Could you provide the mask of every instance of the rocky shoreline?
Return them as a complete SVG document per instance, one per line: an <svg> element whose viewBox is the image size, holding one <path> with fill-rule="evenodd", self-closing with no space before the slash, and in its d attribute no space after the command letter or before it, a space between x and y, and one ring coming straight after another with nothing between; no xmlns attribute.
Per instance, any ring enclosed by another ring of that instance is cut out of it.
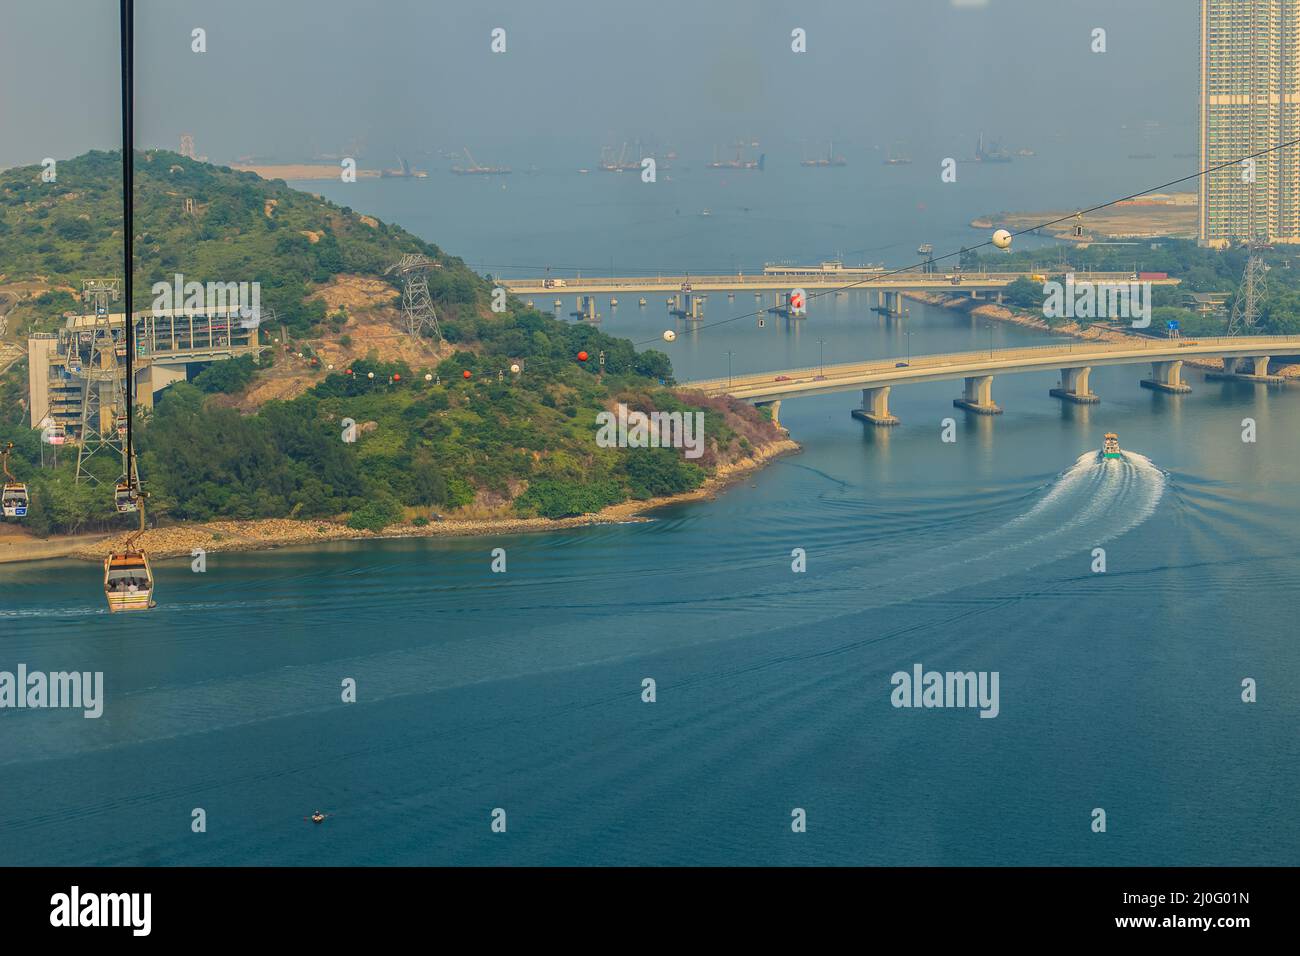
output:
<svg viewBox="0 0 1300 956"><path fill-rule="evenodd" d="M1003 322L1089 341L1122 342L1133 337L1117 329L1078 324L1073 322L1053 327L1038 315L983 300L973 300L966 295L952 296L936 293L913 291L906 291L901 294L907 298L937 307L960 311L984 319ZM1223 360L1215 358L1184 358L1184 365L1212 371L1223 371ZM1300 380L1300 365L1282 365L1272 369L1271 373L1289 379Z"/></svg>
<svg viewBox="0 0 1300 956"><path fill-rule="evenodd" d="M260 550L345 540L502 535L549 531L589 525L651 520L644 514L662 507L715 497L726 487L778 457L799 452L800 445L787 437L757 447L749 457L722 467L696 490L678 495L616 504L596 513L559 519L537 518L510 518L463 520L452 518L419 526L412 524L394 525L379 533L348 528L345 523L329 520L272 519L184 524L147 530L138 542L152 558L189 557L197 547L207 552ZM45 540L22 534L0 536L0 563L69 558L102 562L105 552L124 545L126 533L107 535L56 536Z"/></svg>

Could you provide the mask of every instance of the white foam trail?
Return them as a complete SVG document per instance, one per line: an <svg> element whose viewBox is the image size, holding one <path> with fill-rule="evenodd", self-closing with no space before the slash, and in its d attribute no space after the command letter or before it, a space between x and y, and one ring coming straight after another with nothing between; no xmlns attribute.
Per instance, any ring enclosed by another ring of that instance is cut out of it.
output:
<svg viewBox="0 0 1300 956"><path fill-rule="evenodd" d="M1166 476L1144 456L1129 452L1124 459L1101 459L1095 451L1084 454L1059 477L1044 497L1025 513L998 527L943 547L927 550L890 562L888 567L874 569L875 582L888 598L883 604L909 601L983 583L1075 555L1090 557L1090 550L1135 528L1153 513L1164 492Z"/></svg>

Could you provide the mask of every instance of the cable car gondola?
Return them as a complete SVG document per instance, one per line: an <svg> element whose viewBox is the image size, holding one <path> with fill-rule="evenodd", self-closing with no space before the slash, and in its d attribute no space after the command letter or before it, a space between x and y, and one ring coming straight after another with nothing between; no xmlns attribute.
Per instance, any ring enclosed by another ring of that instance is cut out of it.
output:
<svg viewBox="0 0 1300 956"><path fill-rule="evenodd" d="M148 496L138 488L138 479L133 481L124 478L126 499L130 505L130 509L139 513L139 528L128 536L122 549L111 552L104 560L104 589L110 612L148 610L156 606L153 600L154 579L146 553L135 544L145 530L145 516L142 501ZM123 483L118 483L117 496L123 493ZM136 475L132 467L132 479Z"/></svg>
<svg viewBox="0 0 1300 956"><path fill-rule="evenodd" d="M122 550L110 553L104 560L104 587L110 612L147 610L156 606L152 599L154 581L147 556L143 550L134 547L134 541L138 536L138 532L129 536L127 544Z"/></svg>
<svg viewBox="0 0 1300 956"><path fill-rule="evenodd" d="M0 506L5 517L23 518L27 515L29 502L28 490L25 483L18 482L10 471L8 465L8 460L14 444L10 441L0 454L0 461L3 465L3 470L5 481L0 492Z"/></svg>
<svg viewBox="0 0 1300 956"><path fill-rule="evenodd" d="M124 475L115 485L114 500L116 510L120 513L134 513L139 509L138 493Z"/></svg>

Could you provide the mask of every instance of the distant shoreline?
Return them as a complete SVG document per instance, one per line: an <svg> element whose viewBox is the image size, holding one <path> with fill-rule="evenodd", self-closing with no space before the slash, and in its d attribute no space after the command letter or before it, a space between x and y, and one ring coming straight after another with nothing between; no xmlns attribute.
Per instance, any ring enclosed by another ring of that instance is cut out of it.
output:
<svg viewBox="0 0 1300 956"><path fill-rule="evenodd" d="M340 522L328 520L272 519L186 523L146 531L140 543L152 559L190 557L195 547L210 552L247 552L323 542L435 537L464 537L545 532L590 525L648 521L644 513L665 507L715 497L730 485L765 466L770 460L800 451L798 443L786 437L758 446L749 457L721 468L694 491L646 500L631 500L612 505L596 513L557 519L537 518L450 519L417 526L410 524L392 526L381 533L352 529ZM124 544L126 532L98 535L65 535L42 539L19 533L0 535L0 564L71 558L99 562L108 551Z"/></svg>
<svg viewBox="0 0 1300 956"><path fill-rule="evenodd" d="M279 180L292 181L341 181L342 166L338 165L298 163L300 164L255 164L249 165L233 164L228 167L237 172L251 172L269 181ZM378 170L357 169L355 172L357 179L380 178L381 174Z"/></svg>

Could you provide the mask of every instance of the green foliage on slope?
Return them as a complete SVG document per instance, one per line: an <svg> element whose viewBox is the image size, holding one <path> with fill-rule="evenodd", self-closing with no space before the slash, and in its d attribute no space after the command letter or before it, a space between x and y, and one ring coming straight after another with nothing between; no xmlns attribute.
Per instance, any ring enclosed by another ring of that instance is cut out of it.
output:
<svg viewBox="0 0 1300 956"><path fill-rule="evenodd" d="M599 448L596 415L622 401L639 410L697 411L673 391L668 356L604 334L590 325L560 321L511 301L505 315L488 311L491 286L457 259L394 225L367 225L358 214L289 187L161 151L137 156L137 308L149 308L151 283L181 272L187 279L262 282L262 304L274 307L299 341L331 334L321 304L305 297L340 273L377 277L405 252L420 252L443 265L429 277L444 333L456 352L427 369L363 359L319 376L307 393L245 415L230 405L266 373L249 359L212 363L193 378L157 393L153 413L139 416L137 443L152 516L167 520L347 517L354 527L378 530L409 515L452 512L556 517L590 512L619 501L671 494L697 488L722 460L731 460L779 433L758 410L735 402L692 398L705 413L706 454L686 461L680 450ZM82 277L120 274L120 158L113 153L93 153L58 164L58 184L40 184L38 166L0 173L0 269L10 280L44 275L56 290L22 305L15 317L29 328L51 329L78 303L58 286L78 287ZM121 462L97 459L102 487L73 485L74 448L63 448L58 469L37 471L40 446L12 396L26 391L21 364L8 376L0 402L0 440L16 440L15 467L33 488L31 527L44 533L126 525L110 511L111 486ZM343 441L343 419L359 423L356 442ZM183 212L186 197L195 200L195 215Z"/></svg>

